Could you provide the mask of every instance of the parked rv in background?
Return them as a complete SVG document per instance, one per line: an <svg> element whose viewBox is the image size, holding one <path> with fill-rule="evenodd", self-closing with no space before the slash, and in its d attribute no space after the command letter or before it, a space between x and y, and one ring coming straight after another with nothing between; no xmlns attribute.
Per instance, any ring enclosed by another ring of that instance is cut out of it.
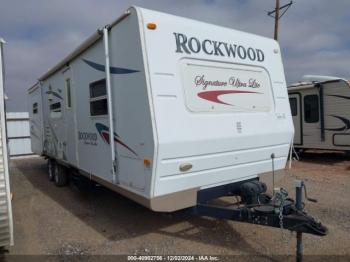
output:
<svg viewBox="0 0 350 262"><path fill-rule="evenodd" d="M338 150L350 152L350 86L347 80L335 77L321 76L305 76L301 82L292 85L288 87L289 98L295 130L294 139L294 145L296 149L315 149Z"/></svg>
<svg viewBox="0 0 350 262"><path fill-rule="evenodd" d="M9 178L8 151L6 128L5 101L4 84L5 72L4 65L3 46L5 42L1 37L0 40L0 247L8 246L13 245L14 240L13 237L13 227L12 210L10 184Z"/></svg>
<svg viewBox="0 0 350 262"><path fill-rule="evenodd" d="M192 20L136 7L132 7L113 23L97 32L61 62L39 78L39 82L29 89L32 150L48 158L49 178L59 186L67 184L67 173L69 169L86 176L122 194L155 211L173 211L197 205L197 195L204 190L211 190L210 196L217 197L235 192L244 181L256 180L259 174L271 171L273 165L276 170L285 168L293 135L293 128L283 67L278 43L271 39Z"/></svg>

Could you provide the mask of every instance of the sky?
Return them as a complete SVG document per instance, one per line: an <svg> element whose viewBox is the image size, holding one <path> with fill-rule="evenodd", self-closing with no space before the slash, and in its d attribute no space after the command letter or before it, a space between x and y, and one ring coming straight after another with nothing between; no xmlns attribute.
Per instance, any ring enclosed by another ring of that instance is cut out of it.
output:
<svg viewBox="0 0 350 262"><path fill-rule="evenodd" d="M236 29L273 38L274 22L273 18L267 16L267 12L274 9L275 0L102 0L0 0L0 37L4 38L7 43L4 50L5 62L5 89L8 97L7 104L7 112L28 111L27 94L26 90L35 83L36 79L57 63L99 28L115 19L131 5L135 5ZM350 0L294 0L292 6L280 21L279 42L281 47L286 79L288 84L299 81L304 74L328 75L350 79ZM281 5L286 4L290 0L281 0Z"/></svg>

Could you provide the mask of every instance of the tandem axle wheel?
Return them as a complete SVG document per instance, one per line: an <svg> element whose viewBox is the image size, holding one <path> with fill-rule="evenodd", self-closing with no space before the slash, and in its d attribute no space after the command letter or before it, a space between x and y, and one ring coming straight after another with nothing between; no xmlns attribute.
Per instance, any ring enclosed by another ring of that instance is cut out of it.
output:
<svg viewBox="0 0 350 262"><path fill-rule="evenodd" d="M60 164L56 161L53 159L48 159L48 165L47 163L48 171L48 175L49 181L53 181L55 185L59 187L66 186L68 183L69 178L68 175L68 169L64 166Z"/></svg>

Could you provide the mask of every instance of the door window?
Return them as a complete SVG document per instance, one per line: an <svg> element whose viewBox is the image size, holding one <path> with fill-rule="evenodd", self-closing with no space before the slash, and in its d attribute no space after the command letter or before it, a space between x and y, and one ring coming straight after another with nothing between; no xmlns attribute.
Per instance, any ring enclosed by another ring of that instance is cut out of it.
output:
<svg viewBox="0 0 350 262"><path fill-rule="evenodd" d="M304 118L306 123L315 123L319 121L319 102L318 95L306 95L304 98Z"/></svg>
<svg viewBox="0 0 350 262"><path fill-rule="evenodd" d="M32 107L32 110L33 114L37 114L38 112L38 103L34 103Z"/></svg>
<svg viewBox="0 0 350 262"><path fill-rule="evenodd" d="M297 99L295 98L289 98L290 105L291 109L291 112L292 116L297 116L297 110L298 112L297 107Z"/></svg>
<svg viewBox="0 0 350 262"><path fill-rule="evenodd" d="M70 109L72 105L71 104L71 82L70 78L67 78L66 81L66 101L67 99L66 105L67 109Z"/></svg>

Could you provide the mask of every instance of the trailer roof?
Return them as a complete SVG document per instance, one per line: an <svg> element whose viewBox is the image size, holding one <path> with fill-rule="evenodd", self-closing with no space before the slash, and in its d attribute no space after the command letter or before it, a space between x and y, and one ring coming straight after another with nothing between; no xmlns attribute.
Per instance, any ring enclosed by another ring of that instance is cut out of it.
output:
<svg viewBox="0 0 350 262"><path fill-rule="evenodd" d="M345 80L343 79L335 76L331 76L315 75L305 75L302 77L302 81L305 82L322 82L334 80Z"/></svg>
<svg viewBox="0 0 350 262"><path fill-rule="evenodd" d="M332 77L333 78L329 78L322 81L308 81L310 82L303 81L296 83L292 84L289 86L288 87L288 92L291 91L301 90L306 89L313 88L320 84L322 84L334 82L341 82L341 81L345 82L350 88L350 84L348 80L340 78Z"/></svg>
<svg viewBox="0 0 350 262"><path fill-rule="evenodd" d="M46 79L66 65L76 57L78 56L88 48L98 41L102 36L102 31L103 27L98 29L97 29L95 33L93 34L86 40L74 50L70 53L62 60L60 62L50 69L43 75L37 80L42 81ZM118 18L111 23L105 26L105 27L110 28L112 27L121 21L130 14L130 8L126 11Z"/></svg>

